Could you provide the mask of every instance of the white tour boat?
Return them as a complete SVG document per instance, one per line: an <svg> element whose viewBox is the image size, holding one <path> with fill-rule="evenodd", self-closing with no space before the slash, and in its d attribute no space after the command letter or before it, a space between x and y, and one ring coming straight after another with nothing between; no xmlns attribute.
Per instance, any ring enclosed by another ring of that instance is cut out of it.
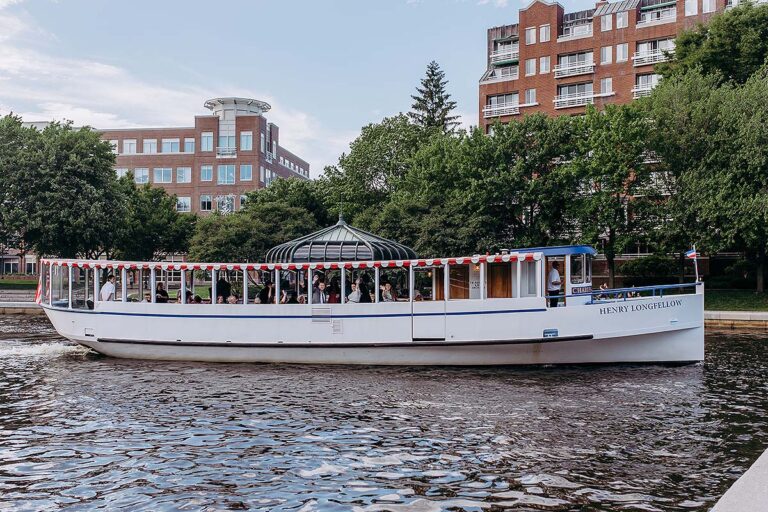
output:
<svg viewBox="0 0 768 512"><path fill-rule="evenodd" d="M379 259L252 263L134 262L98 260L42 259L38 299L59 334L104 355L125 358L202 361L392 365L522 365L541 364L691 362L704 359L703 284L697 283L592 291L591 272L594 249L583 245L519 250L460 258L410 259ZM360 230L353 253L338 234L354 232L341 221L333 229L271 250L273 259L312 259L315 255L365 256L410 254L404 246L386 246ZM547 293L553 263L557 261L562 289ZM167 298L167 288L177 289L178 302ZM328 284L322 294L311 284L317 280ZM114 294L101 288L114 277Z"/></svg>

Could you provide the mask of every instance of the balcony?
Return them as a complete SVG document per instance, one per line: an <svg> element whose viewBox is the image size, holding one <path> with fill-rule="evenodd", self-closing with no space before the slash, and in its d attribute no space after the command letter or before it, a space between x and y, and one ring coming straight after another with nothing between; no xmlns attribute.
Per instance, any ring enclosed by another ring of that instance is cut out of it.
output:
<svg viewBox="0 0 768 512"><path fill-rule="evenodd" d="M506 47L491 52L490 57L490 61L492 65L500 65L520 60L519 59L519 45L513 45L510 47Z"/></svg>
<svg viewBox="0 0 768 512"><path fill-rule="evenodd" d="M653 90L653 86L647 85L643 85L641 86L637 86L632 89L633 99L637 99L643 97L649 96Z"/></svg>
<svg viewBox="0 0 768 512"><path fill-rule="evenodd" d="M632 58L634 67L640 66L650 65L669 60L668 54L674 54L674 49L667 50L654 50L643 52L635 52Z"/></svg>
<svg viewBox="0 0 768 512"><path fill-rule="evenodd" d="M236 147L216 147L216 158L236 158Z"/></svg>
<svg viewBox="0 0 768 512"><path fill-rule="evenodd" d="M556 109L582 106L592 104L595 96L593 92L587 93L580 93L561 95L555 97L554 101Z"/></svg>
<svg viewBox="0 0 768 512"><path fill-rule="evenodd" d="M592 37L593 31L592 24L592 20L589 20L589 24L582 24L564 28L564 33L557 38L557 42L562 42L579 39L585 38Z"/></svg>
<svg viewBox="0 0 768 512"><path fill-rule="evenodd" d="M571 64L561 64L554 67L555 78L560 78L594 73L595 65L593 62L583 62L585 63Z"/></svg>
<svg viewBox="0 0 768 512"><path fill-rule="evenodd" d="M485 119L489 118L512 115L519 115L519 103L502 103L494 105L489 105L483 108L483 114Z"/></svg>
<svg viewBox="0 0 768 512"><path fill-rule="evenodd" d="M637 28L640 28L662 24L676 22L676 11L672 9L665 9L665 10L654 12L653 11L641 14L641 18L637 23Z"/></svg>
<svg viewBox="0 0 768 512"><path fill-rule="evenodd" d="M517 68L513 72L509 73L505 73L497 75L495 72L487 73L485 77L480 80L480 84L487 84L503 82L508 81L515 80L519 78L519 72Z"/></svg>

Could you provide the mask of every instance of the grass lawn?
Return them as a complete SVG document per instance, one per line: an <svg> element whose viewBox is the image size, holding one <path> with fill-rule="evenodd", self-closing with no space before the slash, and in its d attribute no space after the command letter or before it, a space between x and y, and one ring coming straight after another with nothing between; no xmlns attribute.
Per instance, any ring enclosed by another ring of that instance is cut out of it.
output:
<svg viewBox="0 0 768 512"><path fill-rule="evenodd" d="M37 279L32 280L20 279L0 279L0 289L36 289L38 283Z"/></svg>
<svg viewBox="0 0 768 512"><path fill-rule="evenodd" d="M749 290L705 290L705 310L732 311L768 311L768 293L757 294L756 292Z"/></svg>

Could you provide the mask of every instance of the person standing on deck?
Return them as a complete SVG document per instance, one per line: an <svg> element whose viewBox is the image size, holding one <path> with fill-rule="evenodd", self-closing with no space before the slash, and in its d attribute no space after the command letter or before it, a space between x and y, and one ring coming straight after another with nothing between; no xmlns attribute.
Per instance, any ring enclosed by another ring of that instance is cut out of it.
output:
<svg viewBox="0 0 768 512"><path fill-rule="evenodd" d="M548 274L547 285L547 295L551 296L560 294L561 282L561 278L559 272L559 262L556 261L552 263L552 268ZM559 297L550 297L549 302L549 307L558 307Z"/></svg>
<svg viewBox="0 0 768 512"><path fill-rule="evenodd" d="M100 296L102 301L113 301L115 298L115 275L109 275L106 282L105 282L100 291Z"/></svg>

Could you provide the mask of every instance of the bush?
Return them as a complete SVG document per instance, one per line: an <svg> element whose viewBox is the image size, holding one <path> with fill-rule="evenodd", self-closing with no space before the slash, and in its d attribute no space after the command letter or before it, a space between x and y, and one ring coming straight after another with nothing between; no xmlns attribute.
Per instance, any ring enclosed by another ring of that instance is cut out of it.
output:
<svg viewBox="0 0 768 512"><path fill-rule="evenodd" d="M630 260L623 263L619 268L619 274L627 277L636 278L675 278L678 273L677 263L672 259L665 256L655 255ZM630 281L625 278L625 282Z"/></svg>

